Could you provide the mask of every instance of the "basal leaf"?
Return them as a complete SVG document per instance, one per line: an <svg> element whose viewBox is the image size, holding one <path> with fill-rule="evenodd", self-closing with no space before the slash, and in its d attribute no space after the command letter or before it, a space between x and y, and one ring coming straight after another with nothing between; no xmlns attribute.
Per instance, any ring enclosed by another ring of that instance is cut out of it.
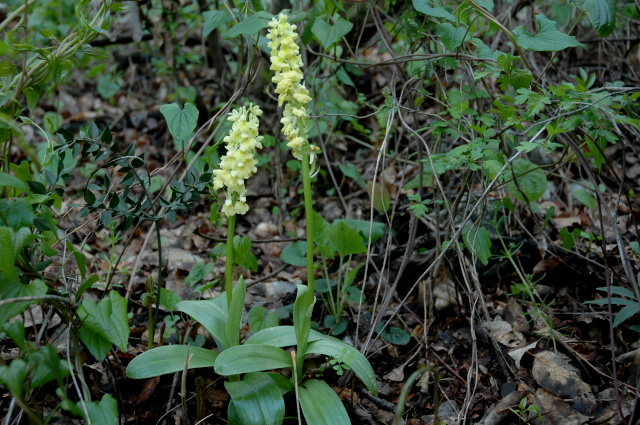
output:
<svg viewBox="0 0 640 425"><path fill-rule="evenodd" d="M536 19L539 30L537 34L533 35L528 32L524 26L520 26L514 29L513 34L515 36L517 44L522 48L534 51L547 51L551 52L558 51L571 47L580 47L585 48L585 46L574 37L558 31L556 22L549 19L543 14L537 14Z"/></svg>
<svg viewBox="0 0 640 425"><path fill-rule="evenodd" d="M313 23L312 32L318 39L326 50L332 45L338 41L343 37L350 32L353 27L352 23L340 17L337 17L335 23L332 25L328 24L324 19L318 19Z"/></svg>
<svg viewBox="0 0 640 425"><path fill-rule="evenodd" d="M616 0L569 0L570 3L587 13L594 29L597 31L600 37L604 37L611 34L615 26L616 18Z"/></svg>
<svg viewBox="0 0 640 425"><path fill-rule="evenodd" d="M160 111L166 119L170 133L177 142L181 142L187 139L195 129L199 113L198 109L191 103L185 103L182 109L180 107L176 102L171 104L166 104L160 107Z"/></svg>
<svg viewBox="0 0 640 425"><path fill-rule="evenodd" d="M270 376L264 373L253 372L245 375L241 381L229 381L224 384L232 399L233 403L233 408L239 423L243 425L281 425L284 419L285 409L284 400L277 384Z"/></svg>
<svg viewBox="0 0 640 425"><path fill-rule="evenodd" d="M272 327L278 326L279 322L278 317L274 313L270 312L263 306L255 306L248 312L248 323L252 332L256 333L264 329Z"/></svg>
<svg viewBox="0 0 640 425"><path fill-rule="evenodd" d="M346 224L352 229L361 234L363 240L368 242L369 235L371 230L371 236L372 242L376 242L378 240L383 236L384 232L384 223L375 221L371 222L368 220L344 219L338 219L334 221L334 224L338 222L342 222Z"/></svg>
<svg viewBox="0 0 640 425"><path fill-rule="evenodd" d="M305 382L300 386L299 391L300 403L307 425L350 425L351 422L345 408L337 394L328 384L323 381L312 379Z"/></svg>
<svg viewBox="0 0 640 425"><path fill-rule="evenodd" d="M181 301L176 305L176 309L187 314L204 326L213 336L219 349L222 351L230 346L226 337L226 323L228 319L228 309L226 299L226 294L224 292L212 299L206 300L197 300Z"/></svg>
<svg viewBox="0 0 640 425"><path fill-rule="evenodd" d="M345 257L349 255L362 253L366 252L367 248L362 239L359 233L352 229L344 222L336 222L331 225L330 235L329 236L338 253L341 257Z"/></svg>
<svg viewBox="0 0 640 425"><path fill-rule="evenodd" d="M167 345L154 348L139 355L132 360L127 367L126 373L127 377L134 379L142 379L183 371L187 358L187 350L190 358L188 368L189 369L208 367L213 367L215 361L218 355L216 352L199 347L183 345Z"/></svg>
<svg viewBox="0 0 640 425"><path fill-rule="evenodd" d="M443 7L437 4L436 2L427 0L413 0L412 2L415 9L419 12L431 17L439 18L443 18L452 22L455 22L456 20L455 16L449 12ZM434 4L433 6L430 4Z"/></svg>
<svg viewBox="0 0 640 425"><path fill-rule="evenodd" d="M246 344L244 345L239 345L229 348L218 355L214 367L217 374L225 376L243 374L253 372L257 372L283 368L292 367L292 362L291 355L282 349L271 345L260 345Z"/></svg>
<svg viewBox="0 0 640 425"><path fill-rule="evenodd" d="M284 262L291 265L298 266L307 266L306 253L306 242L301 241L299 242L295 242L285 247L281 252L280 259Z"/></svg>
<svg viewBox="0 0 640 425"><path fill-rule="evenodd" d="M533 202L541 198L547 188L547 181L546 174L536 165L524 159L515 159L512 164L512 168L507 173L511 178L506 184L508 191L517 199L523 201Z"/></svg>
<svg viewBox="0 0 640 425"><path fill-rule="evenodd" d="M322 339L310 342L307 347L306 353L319 354L335 358L345 363L362 381L371 393L378 394L377 383L375 374L370 364L364 355L360 351L340 340L329 336L323 335Z"/></svg>
<svg viewBox="0 0 640 425"><path fill-rule="evenodd" d="M258 332L246 340L244 344L267 345L272 345L278 347L288 347L296 345L296 338L294 326L279 326L277 327L268 328ZM326 336L314 330L310 330L308 341L309 342L322 339Z"/></svg>

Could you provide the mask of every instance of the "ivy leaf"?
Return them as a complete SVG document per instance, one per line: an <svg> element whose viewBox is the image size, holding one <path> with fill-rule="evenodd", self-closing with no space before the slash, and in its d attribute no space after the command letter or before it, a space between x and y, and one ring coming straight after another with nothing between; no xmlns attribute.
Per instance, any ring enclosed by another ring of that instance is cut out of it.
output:
<svg viewBox="0 0 640 425"><path fill-rule="evenodd" d="M240 35L256 35L261 30L267 26L274 15L271 14L265 11L260 11L246 18L234 26L225 33L224 39L230 39Z"/></svg>
<svg viewBox="0 0 640 425"><path fill-rule="evenodd" d="M415 9L419 12L431 17L440 18L446 19L454 23L456 20L455 16L439 5L431 6L429 0L413 0L412 2Z"/></svg>
<svg viewBox="0 0 640 425"><path fill-rule="evenodd" d="M559 51L569 47L579 47L586 48L582 43L578 42L576 38L568 35L557 30L557 26L556 22L549 19L543 14L537 14L536 19L539 30L538 34L534 35L530 34L523 25L514 29L513 33L516 39L517 44L522 48L534 51L546 51L550 52Z"/></svg>
<svg viewBox="0 0 640 425"><path fill-rule="evenodd" d="M193 132L196 126L199 112L195 105L191 103L185 103L182 110L177 103L162 105L160 111L166 119L170 133L177 142L182 142Z"/></svg>
<svg viewBox="0 0 640 425"><path fill-rule="evenodd" d="M203 27L203 32L202 36L203 38L207 37L210 33L224 24L231 22L233 18L229 12L230 11L226 10L215 10L207 11L202 14L204 20Z"/></svg>
<svg viewBox="0 0 640 425"><path fill-rule="evenodd" d="M333 25L328 24L324 19L318 19L313 23L312 32L318 39L326 50L332 45L350 32L353 27L352 23L340 17L338 17Z"/></svg>
<svg viewBox="0 0 640 425"><path fill-rule="evenodd" d="M545 173L535 164L523 159L516 159L512 164L512 170L510 170L511 178L506 184L508 190L517 200L524 201L533 202L539 199L543 195L547 188L547 179Z"/></svg>
<svg viewBox="0 0 640 425"><path fill-rule="evenodd" d="M611 34L615 26L616 16L616 0L569 0L569 3L581 9L588 15L592 25L600 37L604 37Z"/></svg>
<svg viewBox="0 0 640 425"><path fill-rule="evenodd" d="M270 312L263 306L258 306L253 307L248 314L248 323L252 332L256 333L264 329L277 326L279 325L279 321L278 317L274 313Z"/></svg>
<svg viewBox="0 0 640 425"><path fill-rule="evenodd" d="M448 23L443 23L437 25L437 33L442 42L448 50L455 51L463 42L468 36L468 31L465 27L461 27L455 28L452 24Z"/></svg>

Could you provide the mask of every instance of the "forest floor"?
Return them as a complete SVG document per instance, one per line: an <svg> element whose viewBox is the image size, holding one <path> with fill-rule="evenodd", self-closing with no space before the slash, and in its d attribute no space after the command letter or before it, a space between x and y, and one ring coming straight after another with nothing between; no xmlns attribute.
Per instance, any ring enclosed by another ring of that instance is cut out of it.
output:
<svg viewBox="0 0 640 425"><path fill-rule="evenodd" d="M406 183L416 177L418 168L402 141L405 136L398 120L393 123L388 148L384 132L374 131L375 139L364 140L362 128L343 120L334 129L341 137L318 137L320 173L314 179L314 209L328 221L347 218L383 223L385 232L366 252L352 257L352 266L363 264L354 283L363 292L363 302L349 302L346 309L347 329L336 337L363 348L376 373L379 391L374 397L357 379L347 380L321 358L309 363L308 375L319 374L338 392L355 424L392 424L402 389L406 424L456 423L505 424L617 424L634 414L640 377L640 321L637 314L615 328L606 304L584 304L589 301L606 299L606 285L631 285L627 277L640 271L640 251L637 246L640 200L623 194L640 192L640 164L636 133L607 147L598 177L609 185L605 196L616 220L576 199L574 188L588 177L571 163L548 174L548 191L537 203L537 212L516 202L505 215L504 190L491 191L472 218L486 223L502 219L490 232L491 254L484 265L460 243L439 258L447 233L436 223L445 213L436 204L421 218L411 212ZM79 163L65 193L66 212L58 218L69 243L83 245L91 273L112 274L110 286L128 299L131 329L128 352L116 352L100 363L84 352L84 376L96 399L109 392L118 400L122 424L225 423L228 394L214 370L196 369L187 372L185 400L181 399L182 383L178 373L141 381L126 378L124 369L133 358L147 349L149 311L141 302L147 278L158 274L158 246L152 226L145 222L118 235L98 225L99 214L82 218L71 205L80 203L89 178L95 178L96 163ZM176 87L194 88L204 110L217 110L238 88L230 67L222 77L214 67L186 67L170 72L159 72L158 62L170 60L148 44L113 44L105 39L109 52L104 73L111 73L118 86L106 97L98 77L77 71L35 110L33 120L55 110L63 117L62 127L75 133L92 121L101 129L109 127L123 148L133 144L161 185L181 178L189 158L177 150L159 108L173 101ZM290 152L275 145L261 152L259 170L248 183L248 213L238 218L235 234L250 237L258 269L243 272L248 288L246 311L258 304L279 315L281 324L291 324L290 313L297 285L306 281L305 268L286 265L279 256L286 246L305 237L299 170L290 163ZM222 284L199 291L197 286L223 278L225 267L224 256L211 259L213 247L226 241L227 227L210 222L211 199L204 197L178 213L175 222L160 220L164 287L186 301L219 294ZM561 82L581 68L596 75L596 86L619 79L626 86L640 86L637 43L630 51L621 40L593 40L586 52L562 55L544 78ZM438 196L460 204L458 222L471 211L487 183L462 173L442 175ZM191 338L206 347L215 347L206 330L161 307L155 345ZM358 91L371 102L383 102L382 88L399 83L391 65L362 69L356 80ZM263 105L266 117L278 112L268 94L274 88L258 72L257 81L242 96ZM353 175L367 182L378 180L389 198L388 205L372 205L370 193ZM327 307L319 298L312 316L320 332L326 332ZM49 320L46 335L55 346L65 324ZM43 313L33 306L24 324L39 327ZM524 275L534 283L534 292L515 295ZM390 331L378 333L371 325L377 317L390 324ZM192 271L211 261L214 266L196 280ZM184 43L182 54L197 54L199 47ZM375 118L359 120L364 127L380 128ZM347 86L343 96L356 102L357 91ZM365 117L373 110L363 103L355 115ZM104 287L86 292L96 300L104 295ZM258 56L256 69L268 69L267 58ZM274 118L269 131L278 138L279 126ZM195 152L206 143L203 136L189 150ZM567 236L575 245L569 250L561 248ZM432 186L423 188L427 197L437 192ZM35 144L40 136L35 132L26 136ZM250 336L248 325L242 329L241 339ZM63 418L57 423L80 423L75 419ZM422 108L438 113L437 103ZM368 60L385 55L370 51ZM4 356L12 347L0 344ZM42 405L55 401L42 395ZM201 114L199 125L211 117ZM329 263L331 273L338 265Z"/></svg>

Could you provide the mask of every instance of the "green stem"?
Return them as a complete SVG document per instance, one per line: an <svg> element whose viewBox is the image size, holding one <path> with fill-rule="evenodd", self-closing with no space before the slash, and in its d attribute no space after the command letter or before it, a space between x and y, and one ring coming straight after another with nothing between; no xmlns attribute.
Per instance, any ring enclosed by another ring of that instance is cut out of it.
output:
<svg viewBox="0 0 640 425"><path fill-rule="evenodd" d="M307 235L307 285L309 289L308 293L310 306L313 302L314 298L314 259L313 255L314 249L313 218L313 208L311 186L311 182L309 162L309 154L305 152L302 156L302 172L304 195Z"/></svg>
<svg viewBox="0 0 640 425"><path fill-rule="evenodd" d="M226 291L228 308L230 308L232 299L233 281L233 273L234 251L233 240L234 240L236 216L235 214L227 218L228 230L226 252L225 284L225 289Z"/></svg>

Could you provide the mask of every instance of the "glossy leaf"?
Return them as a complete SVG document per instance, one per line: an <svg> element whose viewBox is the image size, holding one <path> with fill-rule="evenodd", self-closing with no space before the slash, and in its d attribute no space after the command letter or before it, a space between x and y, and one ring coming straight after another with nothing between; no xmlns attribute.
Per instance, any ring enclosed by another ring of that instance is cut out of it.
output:
<svg viewBox="0 0 640 425"><path fill-rule="evenodd" d="M229 345L226 336L226 324L228 317L228 311L225 291L212 299L206 300L199 300L181 301L176 306L176 310L186 313L205 327L212 335L216 341L218 348L222 351L226 349Z"/></svg>
<svg viewBox="0 0 640 425"><path fill-rule="evenodd" d="M251 344L270 345L278 347L288 347L296 345L295 327L291 326L277 326L279 327L267 328L253 335L245 341L244 345ZM322 339L326 336L314 330L310 330L308 341L313 341Z"/></svg>
<svg viewBox="0 0 640 425"><path fill-rule="evenodd" d="M271 345L261 345L245 344L229 348L218 355L214 367L217 374L225 376L243 374L253 372L257 372L283 368L292 367L292 362L291 355L282 349Z"/></svg>
<svg viewBox="0 0 640 425"><path fill-rule="evenodd" d="M236 423L240 425L281 425L284 419L285 409L284 400L278 386L270 376L264 373L253 372L246 375L239 381L229 381L224 384L232 399L235 412L234 416L238 422L230 421L231 424Z"/></svg>
<svg viewBox="0 0 640 425"><path fill-rule="evenodd" d="M586 48L574 37L568 35L557 30L557 26L556 22L549 19L543 14L539 14L535 16L539 30L535 35L529 33L524 26L520 26L514 29L513 34L515 36L517 44L522 48L534 51L550 51L548 52L559 51L571 47L579 47Z"/></svg>
<svg viewBox="0 0 640 425"><path fill-rule="evenodd" d="M208 367L213 367L215 361L218 355L216 352L199 347L183 345L169 345L154 348L139 355L132 360L127 367L126 373L127 377L134 379L142 379L183 371L187 358L187 351L190 358L188 368L189 369Z"/></svg>
<svg viewBox="0 0 640 425"><path fill-rule="evenodd" d="M246 285L242 276L241 276L232 291L232 299L226 324L225 332L226 334L226 340L229 347L235 346L239 344L239 333L242 320L242 316L246 294Z"/></svg>
<svg viewBox="0 0 640 425"><path fill-rule="evenodd" d="M600 37L605 37L611 33L615 27L616 17L616 0L569 0L570 3L587 13L592 24L592 25Z"/></svg>
<svg viewBox="0 0 640 425"><path fill-rule="evenodd" d="M350 425L351 422L344 406L335 391L327 384L323 381L312 379L303 383L299 390L300 403L307 425Z"/></svg>

